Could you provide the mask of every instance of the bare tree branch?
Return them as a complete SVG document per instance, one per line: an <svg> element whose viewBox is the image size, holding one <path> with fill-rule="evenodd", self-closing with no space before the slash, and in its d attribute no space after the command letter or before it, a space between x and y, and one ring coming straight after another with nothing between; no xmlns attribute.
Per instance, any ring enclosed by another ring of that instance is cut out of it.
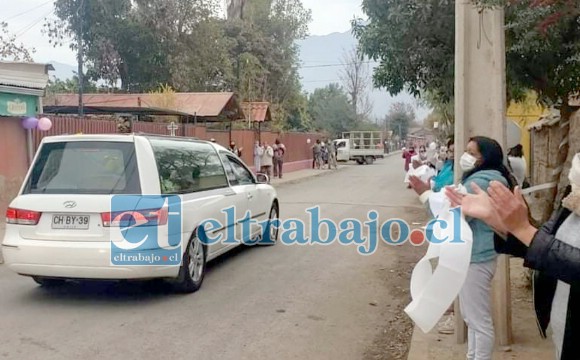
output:
<svg viewBox="0 0 580 360"><path fill-rule="evenodd" d="M340 78L345 89L349 96L356 117L356 121L359 122L369 117L373 109L373 105L370 100L368 92L371 84L370 71L368 64L365 60L363 55L359 53L356 47L353 48L343 53L342 61L344 66L340 74Z"/></svg>
<svg viewBox="0 0 580 360"><path fill-rule="evenodd" d="M16 44L16 36L9 33L8 28L8 24L5 22L0 22L0 60L7 60L18 61L33 62L32 55L35 51L35 49L30 49L26 48L24 44Z"/></svg>

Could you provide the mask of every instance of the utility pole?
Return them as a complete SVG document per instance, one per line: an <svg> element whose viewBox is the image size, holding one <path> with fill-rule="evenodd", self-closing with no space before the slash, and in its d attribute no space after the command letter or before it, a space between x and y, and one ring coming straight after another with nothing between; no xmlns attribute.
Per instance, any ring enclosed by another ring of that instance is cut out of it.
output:
<svg viewBox="0 0 580 360"><path fill-rule="evenodd" d="M79 117L84 116L83 99L84 84L83 67L83 45L82 36L83 32L84 12L84 0L80 0L79 15L79 22L78 45L78 68L79 90L79 100L78 113Z"/></svg>
<svg viewBox="0 0 580 360"><path fill-rule="evenodd" d="M486 136L496 140L505 150L506 142L506 78L505 66L506 62L504 22L504 8L479 9L470 2L456 1L455 6L455 130L455 169L460 169L459 160L468 139L473 136ZM497 268L493 283L492 305L496 336L499 345L506 348L512 343L511 305L509 259L506 255L499 255L497 262ZM455 303L456 334L458 343L464 343L466 339L466 329L461 316L458 301ZM455 178L456 182L460 179L461 173L456 171ZM480 89L487 89L483 93Z"/></svg>

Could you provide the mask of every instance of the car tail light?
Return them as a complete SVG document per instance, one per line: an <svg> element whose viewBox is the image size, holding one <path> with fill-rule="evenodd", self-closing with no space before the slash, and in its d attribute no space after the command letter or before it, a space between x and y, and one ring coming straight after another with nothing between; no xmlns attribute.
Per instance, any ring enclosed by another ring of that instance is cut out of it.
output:
<svg viewBox="0 0 580 360"><path fill-rule="evenodd" d="M109 212L101 213L102 222L104 227L124 227L137 225L140 226L153 226L166 225L168 221L168 207L162 207L164 208L149 210L135 210L120 212Z"/></svg>
<svg viewBox="0 0 580 360"><path fill-rule="evenodd" d="M18 209L8 208L6 212L6 224L31 225L37 225L40 219L42 213L34 211Z"/></svg>

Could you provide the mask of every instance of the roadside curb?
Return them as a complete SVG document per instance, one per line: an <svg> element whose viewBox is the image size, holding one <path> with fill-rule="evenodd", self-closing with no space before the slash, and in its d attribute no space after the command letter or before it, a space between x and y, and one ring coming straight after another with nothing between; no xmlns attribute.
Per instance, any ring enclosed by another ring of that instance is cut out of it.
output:
<svg viewBox="0 0 580 360"><path fill-rule="evenodd" d="M345 165L342 166L335 170L319 170L319 173L315 173L311 175L305 176L304 177L292 180L284 181L276 183L271 183L272 186L277 187L287 185L300 183L307 180L324 176L326 176L340 172L347 168Z"/></svg>

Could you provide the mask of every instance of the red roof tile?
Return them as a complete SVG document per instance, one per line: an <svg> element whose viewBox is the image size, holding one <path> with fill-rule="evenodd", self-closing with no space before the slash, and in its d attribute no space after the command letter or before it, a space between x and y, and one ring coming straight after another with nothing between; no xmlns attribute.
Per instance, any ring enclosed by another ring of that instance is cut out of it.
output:
<svg viewBox="0 0 580 360"><path fill-rule="evenodd" d="M233 93L225 92L218 93L185 93L163 94L152 94L148 93L140 94L86 94L82 97L84 106L115 107L136 107L166 109L171 109L192 115L196 115L202 117L215 117L221 114L223 110L227 108L234 95ZM78 106L78 95L74 94L59 94L45 98L45 105L50 106Z"/></svg>
<svg viewBox="0 0 580 360"><path fill-rule="evenodd" d="M245 115L246 115L246 120L257 122L271 121L271 115L268 102L243 102L241 106ZM250 117L248 120L248 115Z"/></svg>

